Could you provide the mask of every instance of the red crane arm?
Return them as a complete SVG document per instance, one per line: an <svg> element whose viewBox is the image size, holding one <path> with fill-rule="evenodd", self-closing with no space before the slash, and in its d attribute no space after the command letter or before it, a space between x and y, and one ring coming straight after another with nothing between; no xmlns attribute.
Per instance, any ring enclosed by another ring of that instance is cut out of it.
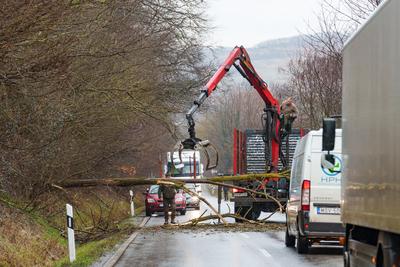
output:
<svg viewBox="0 0 400 267"><path fill-rule="evenodd" d="M235 47L225 61L219 68L206 85L207 91L207 96L210 96L217 86L222 79L230 69L233 64L238 70L238 67L241 68L239 71L249 82L257 91L263 100L268 106L275 107L278 113L280 113L280 108L279 103L272 95L268 88L268 86L257 73L250 60L250 58L245 48L243 46L239 47ZM238 60L240 64L240 67L236 64Z"/></svg>
<svg viewBox="0 0 400 267"><path fill-rule="evenodd" d="M271 169L276 172L279 159L279 153L280 111L280 106L278 101L274 98L267 85L256 72L250 60L250 58L247 52L243 46L239 47L235 47L225 61L211 78L206 85L206 89L202 91L200 95L186 115L188 121L190 138L181 143L188 148L193 148L196 143L200 141L200 139L196 138L195 133L193 115L208 96L210 96L220 82L233 65L239 72L256 90L266 104L266 113L270 115L267 123L271 122L273 129L270 129L271 133L268 133L268 137L271 141Z"/></svg>

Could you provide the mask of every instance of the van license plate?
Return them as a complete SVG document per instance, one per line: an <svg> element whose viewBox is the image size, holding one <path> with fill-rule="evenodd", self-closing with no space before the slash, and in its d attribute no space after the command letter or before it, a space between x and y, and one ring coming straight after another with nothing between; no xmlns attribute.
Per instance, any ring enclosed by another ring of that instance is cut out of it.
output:
<svg viewBox="0 0 400 267"><path fill-rule="evenodd" d="M247 195L247 193L245 192L243 193L234 193L234 196L237 197L246 197Z"/></svg>
<svg viewBox="0 0 400 267"><path fill-rule="evenodd" d="M317 214L325 214L340 215L341 209L340 211L340 207L317 207Z"/></svg>

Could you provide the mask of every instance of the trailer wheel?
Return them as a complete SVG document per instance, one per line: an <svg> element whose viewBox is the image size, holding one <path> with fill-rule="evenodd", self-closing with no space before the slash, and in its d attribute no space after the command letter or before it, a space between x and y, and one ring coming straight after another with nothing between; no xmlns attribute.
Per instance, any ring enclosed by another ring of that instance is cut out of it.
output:
<svg viewBox="0 0 400 267"><path fill-rule="evenodd" d="M253 207L251 211L249 212L248 217L250 218L246 218L252 220L257 220L259 217L261 213L261 208L257 207L253 205Z"/></svg>
<svg viewBox="0 0 400 267"><path fill-rule="evenodd" d="M247 212L250 207L244 206L236 206L235 204L234 208L234 212L242 217L249 216L245 214L247 213ZM244 221L241 219L235 218L235 222L237 223L241 223ZM250 211L249 213L251 213Z"/></svg>
<svg viewBox="0 0 400 267"><path fill-rule="evenodd" d="M291 236L288 231L288 228L286 228L285 241L286 248L287 247L293 247L295 246L295 242L296 240L295 236Z"/></svg>

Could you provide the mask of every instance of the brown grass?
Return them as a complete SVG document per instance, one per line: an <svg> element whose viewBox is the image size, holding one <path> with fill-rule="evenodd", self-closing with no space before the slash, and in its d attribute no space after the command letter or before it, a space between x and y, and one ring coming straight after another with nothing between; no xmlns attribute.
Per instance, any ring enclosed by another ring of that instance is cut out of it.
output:
<svg viewBox="0 0 400 267"><path fill-rule="evenodd" d="M34 211L25 211L21 208L26 204L10 205L11 201L7 204L4 200L0 199L0 266L52 266L56 260L67 256L65 216L65 203L73 204L74 211L77 246L95 240L100 240L121 231L125 226L121 226L121 222L130 216L129 194L127 190L121 191L104 188L77 189L59 192L52 192L40 198L40 206Z"/></svg>
<svg viewBox="0 0 400 267"><path fill-rule="evenodd" d="M53 261L65 255L65 249L58 239L46 231L46 228L37 223L32 217L16 209L4 206L0 203L0 266L51 266Z"/></svg>

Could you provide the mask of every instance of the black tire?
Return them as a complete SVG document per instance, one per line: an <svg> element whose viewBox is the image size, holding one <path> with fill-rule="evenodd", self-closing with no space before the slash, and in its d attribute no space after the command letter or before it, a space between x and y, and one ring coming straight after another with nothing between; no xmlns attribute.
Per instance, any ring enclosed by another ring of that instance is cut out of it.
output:
<svg viewBox="0 0 400 267"><path fill-rule="evenodd" d="M343 257L344 261L344 267L350 267L350 256L349 251L344 251Z"/></svg>
<svg viewBox="0 0 400 267"><path fill-rule="evenodd" d="M150 210L146 209L146 213L145 211L146 215L146 216L150 217L152 214Z"/></svg>
<svg viewBox="0 0 400 267"><path fill-rule="evenodd" d="M246 212L242 212L245 210L247 211L246 207L247 208L248 207L236 206L235 204L234 208L235 214L238 214L243 217L245 213ZM235 222L238 223L243 223L243 220L241 219L235 218Z"/></svg>
<svg viewBox="0 0 400 267"><path fill-rule="evenodd" d="M240 207L242 208L240 212L240 216L241 216L249 220L255 220L253 219L257 216L256 215L253 208L252 207L244 206L245 207ZM257 217L258 219L258 216Z"/></svg>
<svg viewBox="0 0 400 267"><path fill-rule="evenodd" d="M378 242L377 265L379 267L384 267L399 266L400 252L400 236L398 235L393 234L381 231L379 233Z"/></svg>
<svg viewBox="0 0 400 267"><path fill-rule="evenodd" d="M261 211L261 209L260 208L252 207L254 208L250 211L252 212L249 212L251 217L248 219L252 220L256 220L260 217Z"/></svg>
<svg viewBox="0 0 400 267"><path fill-rule="evenodd" d="M302 236L299 234L298 234L296 239L297 239L296 249L299 255L300 254L307 254L309 250L309 242L307 238Z"/></svg>
<svg viewBox="0 0 400 267"><path fill-rule="evenodd" d="M186 213L186 209L182 210L180 212L181 215L185 215Z"/></svg>
<svg viewBox="0 0 400 267"><path fill-rule="evenodd" d="M295 247L296 237L294 236L289 235L288 229L286 226L285 242L286 247Z"/></svg>

